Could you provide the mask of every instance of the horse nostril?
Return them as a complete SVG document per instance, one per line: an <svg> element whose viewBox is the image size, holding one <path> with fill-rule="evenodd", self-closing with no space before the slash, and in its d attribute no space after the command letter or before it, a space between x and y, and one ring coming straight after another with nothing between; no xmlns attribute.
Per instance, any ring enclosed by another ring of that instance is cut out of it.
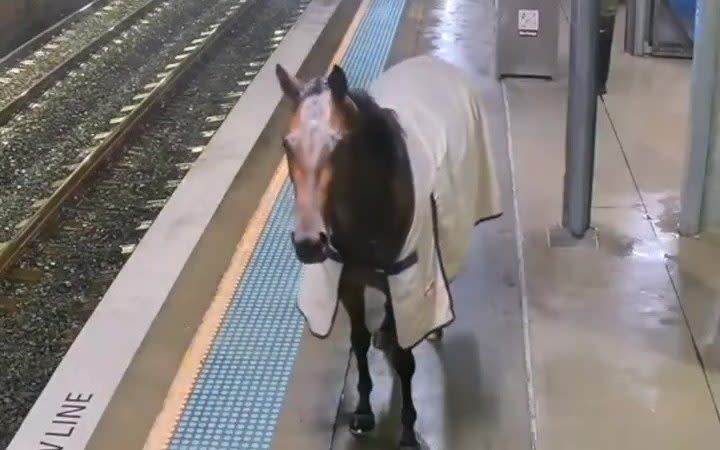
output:
<svg viewBox="0 0 720 450"><path fill-rule="evenodd" d="M319 237L319 242L323 245L327 245L328 241L328 239L326 233L322 232L320 232Z"/></svg>

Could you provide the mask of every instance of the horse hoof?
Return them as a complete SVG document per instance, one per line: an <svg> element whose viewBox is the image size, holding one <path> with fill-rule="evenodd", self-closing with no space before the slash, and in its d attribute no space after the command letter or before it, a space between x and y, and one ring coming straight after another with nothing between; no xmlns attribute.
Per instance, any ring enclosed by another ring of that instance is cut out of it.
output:
<svg viewBox="0 0 720 450"><path fill-rule="evenodd" d="M376 349L381 350L388 350L391 346L390 337L390 333L382 330L374 333L373 338L373 345Z"/></svg>
<svg viewBox="0 0 720 450"><path fill-rule="evenodd" d="M356 413L351 416L349 427L351 434L357 436L361 436L373 430L375 426L375 418L373 413L365 414L360 414Z"/></svg>
<svg viewBox="0 0 720 450"><path fill-rule="evenodd" d="M399 446L399 450L420 450L421 448L420 444L414 431L407 430L403 430L400 441Z"/></svg>
<svg viewBox="0 0 720 450"><path fill-rule="evenodd" d="M420 444L409 444L407 445L401 444L399 448L399 450L421 450L421 447L418 445Z"/></svg>
<svg viewBox="0 0 720 450"><path fill-rule="evenodd" d="M401 441L399 446L399 450L421 450L421 448L418 442L417 441L411 442L406 442Z"/></svg>
<svg viewBox="0 0 720 450"><path fill-rule="evenodd" d="M442 339L443 335L443 330L438 330L428 335L427 339L430 341L439 341Z"/></svg>

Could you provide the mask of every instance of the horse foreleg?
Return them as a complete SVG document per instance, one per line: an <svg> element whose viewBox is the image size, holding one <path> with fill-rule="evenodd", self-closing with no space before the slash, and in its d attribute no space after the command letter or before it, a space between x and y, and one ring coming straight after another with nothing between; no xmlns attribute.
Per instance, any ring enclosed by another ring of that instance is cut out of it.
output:
<svg viewBox="0 0 720 450"><path fill-rule="evenodd" d="M350 420L350 432L356 435L360 435L370 431L375 427L375 419L370 402L370 396L373 386L369 371L367 354L370 346L371 335L367 328L365 321L364 287L350 286L342 290L341 300L348 314L351 324L351 346L357 362L358 370L358 382L357 387L359 398L355 411Z"/></svg>
<svg viewBox="0 0 720 450"><path fill-rule="evenodd" d="M417 415L412 397L412 380L415 370L415 360L411 350L402 349L396 342L391 357L394 368L400 378L402 394L402 408L401 413L402 431L400 445L400 450L416 450L420 448L416 437L415 426Z"/></svg>

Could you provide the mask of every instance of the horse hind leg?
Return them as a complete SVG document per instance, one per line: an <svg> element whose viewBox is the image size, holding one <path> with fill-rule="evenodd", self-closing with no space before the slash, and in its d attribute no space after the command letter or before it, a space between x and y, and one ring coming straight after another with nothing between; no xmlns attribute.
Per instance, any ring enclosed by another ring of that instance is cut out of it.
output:
<svg viewBox="0 0 720 450"><path fill-rule="evenodd" d="M391 362L400 379L402 394L402 402L401 417L402 429L400 443L400 450L418 450L420 449L415 430L415 424L417 417L416 411L412 397L412 379L416 369L414 356L411 349L402 349L397 343L397 338L395 340L391 354Z"/></svg>
<svg viewBox="0 0 720 450"><path fill-rule="evenodd" d="M355 411L351 416L349 425L350 431L353 435L362 435L373 430L375 426L375 417L370 404L370 396L373 386L372 380L370 375L367 355L370 345L371 335L367 328L365 321L364 289L353 287L344 290L341 300L348 313L351 324L351 346L357 362L358 372L358 382L357 387L359 398Z"/></svg>
<svg viewBox="0 0 720 450"><path fill-rule="evenodd" d="M373 334L373 344L376 349L381 350L387 350L392 348L394 328L394 318L391 301L387 298L384 305L385 309L385 316L378 330Z"/></svg>
<svg viewBox="0 0 720 450"><path fill-rule="evenodd" d="M384 331L387 335L388 356L392 365L400 380L402 396L402 405L401 414L402 432L399 446L401 450L420 450L415 431L415 424L417 417L416 411L412 397L412 379L416 369L414 356L411 349L404 349L399 345L395 319L392 313L392 308L389 308L386 315L387 327Z"/></svg>

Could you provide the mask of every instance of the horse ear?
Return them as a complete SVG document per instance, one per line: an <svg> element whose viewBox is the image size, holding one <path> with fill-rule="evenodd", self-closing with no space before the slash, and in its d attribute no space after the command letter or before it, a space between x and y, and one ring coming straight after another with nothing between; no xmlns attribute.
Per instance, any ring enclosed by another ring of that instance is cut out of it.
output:
<svg viewBox="0 0 720 450"><path fill-rule="evenodd" d="M348 93L348 84L346 76L342 68L337 65L334 65L332 70L328 77L327 83L333 96L334 100L339 102L344 100Z"/></svg>
<svg viewBox="0 0 720 450"><path fill-rule="evenodd" d="M295 102L299 101L300 96L301 84L299 80L295 77L291 75L279 64L276 64L276 75L278 79L281 89L285 95Z"/></svg>

